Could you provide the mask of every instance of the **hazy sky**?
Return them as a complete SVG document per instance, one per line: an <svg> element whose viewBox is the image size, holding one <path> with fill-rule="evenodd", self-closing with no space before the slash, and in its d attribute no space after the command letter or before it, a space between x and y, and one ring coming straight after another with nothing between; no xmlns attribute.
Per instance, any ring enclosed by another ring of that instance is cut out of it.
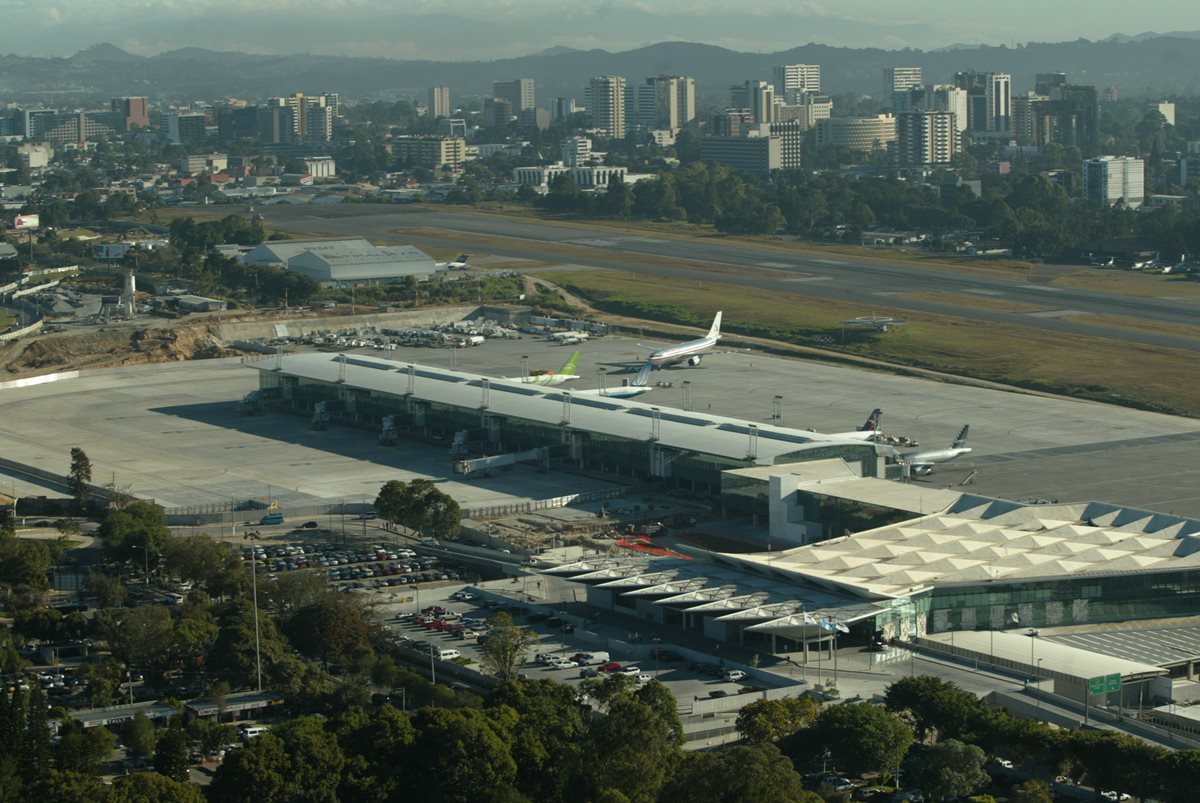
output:
<svg viewBox="0 0 1200 803"><path fill-rule="evenodd" d="M0 50L25 55L67 55L103 40L144 55L189 45L261 53L317 53L459 60L492 59L534 52L555 45L622 50L665 40L695 41L760 52L782 50L812 41L840 46L931 49L955 43L992 44L1103 38L1113 34L1200 28L1193 3L1182 0L1092 0L1085 5L1075 0L1009 0L987 4L974 0L842 0L815 3L797 0L599 0L231 0L0 0L0 15L7 35L0 37Z"/></svg>

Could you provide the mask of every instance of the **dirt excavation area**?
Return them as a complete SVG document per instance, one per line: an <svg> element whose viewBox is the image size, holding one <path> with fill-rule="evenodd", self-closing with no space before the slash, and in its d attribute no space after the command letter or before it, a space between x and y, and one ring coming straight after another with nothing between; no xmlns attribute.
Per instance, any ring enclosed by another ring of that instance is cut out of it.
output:
<svg viewBox="0 0 1200 803"><path fill-rule="evenodd" d="M57 332L9 344L0 353L0 365L8 378L15 378L57 371L134 365L236 356L239 352L224 345L205 322L146 327L120 326L89 328L82 331Z"/></svg>

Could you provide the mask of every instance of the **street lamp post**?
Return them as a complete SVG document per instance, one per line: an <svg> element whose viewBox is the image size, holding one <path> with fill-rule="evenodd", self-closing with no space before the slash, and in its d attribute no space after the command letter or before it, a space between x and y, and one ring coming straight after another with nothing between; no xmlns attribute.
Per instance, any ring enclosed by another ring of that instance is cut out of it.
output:
<svg viewBox="0 0 1200 803"><path fill-rule="evenodd" d="M252 564L252 590L256 657L257 689L260 693L262 690L261 651L257 593L256 573L257 557L255 549L251 548Z"/></svg>

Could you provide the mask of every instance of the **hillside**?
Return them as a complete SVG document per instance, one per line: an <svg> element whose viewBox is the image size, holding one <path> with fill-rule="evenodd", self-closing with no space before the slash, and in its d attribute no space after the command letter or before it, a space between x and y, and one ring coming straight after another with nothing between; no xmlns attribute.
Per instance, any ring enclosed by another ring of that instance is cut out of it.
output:
<svg viewBox="0 0 1200 803"><path fill-rule="evenodd" d="M493 80L516 76L536 79L539 103L560 95L582 99L584 83L595 74L620 74L632 80L667 72L695 76L700 96L720 97L730 84L754 77L768 78L772 66L784 63L816 63L821 65L826 92L878 93L882 68L891 65L922 66L929 81L948 81L956 70L969 69L1012 72L1015 88L1030 87L1037 72L1067 72L1075 82L1117 87L1125 96L1194 94L1194 76L1200 73L1200 39L1187 32L1165 36L1147 35L1120 40L1035 43L1014 48L998 46L948 48L935 51L838 48L813 43L769 54L744 53L704 44L665 42L620 53L553 47L532 55L494 61L399 61L391 59L312 55L258 55L190 47L142 58L110 45L96 45L65 59L0 55L0 96L20 101L47 97L101 99L124 94L145 94L159 100L238 96L253 98L296 91L338 91L348 100L376 97L415 97L434 84L447 84L455 95L486 93Z"/></svg>

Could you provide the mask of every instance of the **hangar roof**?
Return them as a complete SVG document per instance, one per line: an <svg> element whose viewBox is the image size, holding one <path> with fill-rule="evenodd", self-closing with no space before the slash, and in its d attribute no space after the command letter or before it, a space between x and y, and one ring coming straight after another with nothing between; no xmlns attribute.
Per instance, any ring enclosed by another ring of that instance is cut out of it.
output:
<svg viewBox="0 0 1200 803"><path fill-rule="evenodd" d="M807 432L704 413L663 409L633 400L576 394L467 373L416 365L412 366L414 398L469 409L479 409L485 404L490 413L533 421L552 426L561 426L566 418L571 429L636 441L656 440L663 447L718 457L730 461L730 466L772 463L779 458L815 449L827 449L822 456L843 456L851 460L873 459L876 447L870 443L815 440ZM268 372L280 367L283 374L331 383L342 381L348 387L401 396L409 389L409 364L357 355L311 354L286 355L252 363L252 367Z"/></svg>

